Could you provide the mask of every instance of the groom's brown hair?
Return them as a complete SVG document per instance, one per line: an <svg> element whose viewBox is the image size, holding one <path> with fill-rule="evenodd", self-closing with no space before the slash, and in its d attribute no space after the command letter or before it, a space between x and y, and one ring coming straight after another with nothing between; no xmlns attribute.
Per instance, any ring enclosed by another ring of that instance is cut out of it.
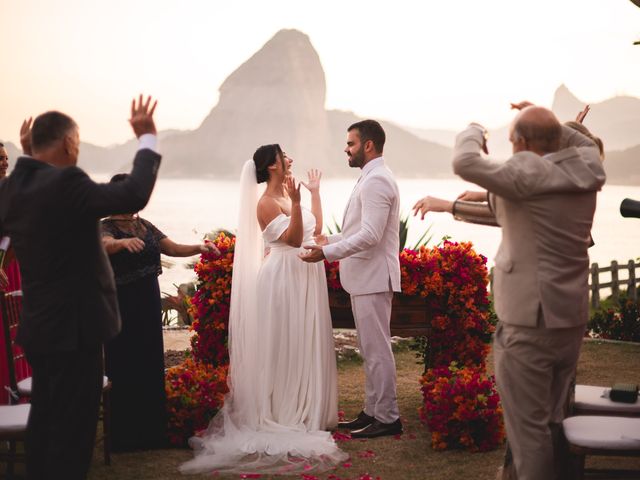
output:
<svg viewBox="0 0 640 480"><path fill-rule="evenodd" d="M377 152L382 154L386 137L385 133L379 122L369 119L352 124L347 131L358 130L361 142L364 143L370 140L372 141Z"/></svg>

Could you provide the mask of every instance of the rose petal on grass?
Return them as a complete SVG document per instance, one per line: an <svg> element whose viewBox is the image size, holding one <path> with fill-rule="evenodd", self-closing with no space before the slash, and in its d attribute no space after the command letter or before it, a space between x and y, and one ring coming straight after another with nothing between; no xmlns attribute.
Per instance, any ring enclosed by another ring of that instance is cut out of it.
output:
<svg viewBox="0 0 640 480"><path fill-rule="evenodd" d="M351 434L338 432L337 431L332 434L333 438L336 442L344 441L348 441L352 440Z"/></svg>
<svg viewBox="0 0 640 480"><path fill-rule="evenodd" d="M372 458L376 456L375 452L371 450L366 450L358 453L358 456L361 458Z"/></svg>

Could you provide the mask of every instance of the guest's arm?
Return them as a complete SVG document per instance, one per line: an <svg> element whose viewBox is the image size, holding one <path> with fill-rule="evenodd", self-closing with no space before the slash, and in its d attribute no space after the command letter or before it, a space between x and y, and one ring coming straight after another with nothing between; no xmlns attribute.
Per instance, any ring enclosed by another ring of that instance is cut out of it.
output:
<svg viewBox="0 0 640 480"><path fill-rule="evenodd" d="M143 250L145 245L144 241L136 237L132 238L115 239L114 237L107 235L103 235L102 239L103 245L108 255L112 255L121 251L126 250L132 253L139 253Z"/></svg>
<svg viewBox="0 0 640 480"><path fill-rule="evenodd" d="M498 226L493 212L487 200L487 192L466 192L453 201L447 200L429 196L425 197L417 202L413 207L414 215L421 214L421 219L424 219L425 214L429 212L443 212L452 214L456 220L477 224L492 226ZM471 201L463 200L459 199L466 196L475 199ZM484 197L482 201L479 200L479 193ZM471 193L473 195L465 195Z"/></svg>
<svg viewBox="0 0 640 480"><path fill-rule="evenodd" d="M175 257L186 257L211 252L219 252L216 246L208 240L201 244L179 244L174 242L167 237L164 237L159 243L162 254Z"/></svg>
<svg viewBox="0 0 640 480"><path fill-rule="evenodd" d="M139 149L134 160L134 166L128 178L122 181L104 184L98 184L92 181L81 169L74 167L67 168L64 173L68 187L65 193L71 207L92 216L99 217L105 217L111 214L138 212L147 204L155 183L161 156L154 151L156 147L156 129L153 118L156 102L152 106L150 96L145 103L141 96L139 102L133 101L132 105L130 123L139 141Z"/></svg>

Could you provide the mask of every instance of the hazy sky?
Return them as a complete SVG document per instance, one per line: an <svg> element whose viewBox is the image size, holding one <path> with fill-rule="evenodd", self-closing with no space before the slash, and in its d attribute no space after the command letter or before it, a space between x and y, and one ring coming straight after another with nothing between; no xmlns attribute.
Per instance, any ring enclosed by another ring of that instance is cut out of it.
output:
<svg viewBox="0 0 640 480"><path fill-rule="evenodd" d="M21 119L55 108L72 115L79 123L82 140L102 145L123 142L132 136L126 120L130 98L139 92L149 92L159 99L157 122L159 128L195 129L218 100L218 88L227 76L282 28L296 28L308 34L320 57L327 79L327 108L350 110L362 115L423 128L460 128L473 119L495 128L511 120L508 102L526 99L549 106L555 89L563 82L581 99L592 103L616 95L640 96L640 47L631 44L640 38L640 10L628 0L461 0L457 1L349 0L227 0L109 0L0 0L2 80L0 84L0 139L17 142Z"/></svg>

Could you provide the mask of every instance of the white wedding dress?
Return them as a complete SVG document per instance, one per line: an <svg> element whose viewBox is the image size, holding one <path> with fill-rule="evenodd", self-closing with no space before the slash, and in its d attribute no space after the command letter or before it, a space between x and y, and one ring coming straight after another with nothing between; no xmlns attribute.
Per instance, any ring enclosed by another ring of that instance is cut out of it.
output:
<svg viewBox="0 0 640 480"><path fill-rule="evenodd" d="M251 211L254 219L238 229L233 270L229 344L230 356L229 393L221 410L212 421L204 436L192 438L190 443L196 451L193 459L180 466L182 473L222 472L294 474L312 471L323 471L345 460L349 456L339 449L328 430L337 425L337 372L325 273L323 263L305 263L297 257L303 249L291 247L278 239L289 225L289 217L281 213L265 228L259 248L247 241L252 235L258 236L255 208ZM304 244L313 243L315 218L309 210L303 209ZM251 194L241 196L241 216L255 206L257 193L251 190ZM244 172L255 182L255 170L247 163ZM262 259L263 247L270 252ZM245 178L245 190L251 183Z"/></svg>

